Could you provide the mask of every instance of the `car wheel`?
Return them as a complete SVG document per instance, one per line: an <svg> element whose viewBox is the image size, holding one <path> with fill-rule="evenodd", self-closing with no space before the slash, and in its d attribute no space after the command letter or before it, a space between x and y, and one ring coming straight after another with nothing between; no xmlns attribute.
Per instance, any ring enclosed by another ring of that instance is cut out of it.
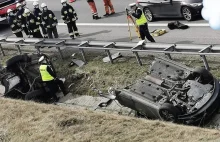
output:
<svg viewBox="0 0 220 142"><path fill-rule="evenodd" d="M194 18L192 14L192 12L190 8L188 7L182 7L181 12L182 12L182 16L183 16L185 20L190 21L192 21Z"/></svg>
<svg viewBox="0 0 220 142"><path fill-rule="evenodd" d="M213 81L213 77L211 73L207 70L205 68L197 67L199 68L195 68L193 71L193 74L196 76L200 76L201 77L201 81L203 81L200 83L207 84Z"/></svg>
<svg viewBox="0 0 220 142"><path fill-rule="evenodd" d="M149 22L152 22L154 19L154 17L152 13L149 8L145 8L144 11L145 16Z"/></svg>
<svg viewBox="0 0 220 142"><path fill-rule="evenodd" d="M171 104L168 103L164 103L160 108L159 110L159 114L162 120L172 122L177 122L178 117L177 119L177 117L180 113L180 111L175 107Z"/></svg>

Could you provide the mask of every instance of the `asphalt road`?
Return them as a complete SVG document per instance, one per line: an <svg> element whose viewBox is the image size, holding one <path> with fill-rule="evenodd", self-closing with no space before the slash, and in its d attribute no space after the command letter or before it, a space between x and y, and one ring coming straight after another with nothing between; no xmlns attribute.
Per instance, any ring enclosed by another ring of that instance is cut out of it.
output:
<svg viewBox="0 0 220 142"><path fill-rule="evenodd" d="M129 41L129 35L128 28L126 24L126 16L124 10L126 6L130 3L135 2L135 0L112 0L114 6L117 13L116 15L98 20L92 20L91 12L89 6L85 0L76 0L76 2L70 4L76 9L79 16L77 23L81 24L78 28L82 36L76 40L91 40L118 41ZM175 30L169 31L166 25L169 21L173 21L177 19L166 20L160 19L160 21L150 23L149 30L152 31L156 29L165 29L169 32L159 37L155 37L156 42L167 43L186 43L209 44L220 44L220 40L219 39L220 35L220 31L215 31L206 25L207 26L198 26L200 25L192 26L186 30ZM61 38L69 38L68 33L66 25L65 26L60 18L60 13L61 5L59 0L53 1L55 0L39 0L39 3L46 2L48 6L48 8L54 11L59 21L58 31ZM0 36L13 36L9 27L1 26L0 29ZM100 15L104 15L104 8L102 0L96 0L96 4ZM200 24L202 23L207 24L207 22L203 20L196 20L198 21L189 22L183 21L184 23L189 24ZM132 32L133 41L139 41L135 32ZM27 6L31 9L33 8L32 4L32 0L27 1ZM157 24L163 24L163 26L154 26ZM101 25L91 25L95 23ZM110 24L111 24L107 26L102 24ZM122 25L116 25L120 23ZM131 31L134 31L133 27ZM86 26L84 25L82 24L87 24Z"/></svg>

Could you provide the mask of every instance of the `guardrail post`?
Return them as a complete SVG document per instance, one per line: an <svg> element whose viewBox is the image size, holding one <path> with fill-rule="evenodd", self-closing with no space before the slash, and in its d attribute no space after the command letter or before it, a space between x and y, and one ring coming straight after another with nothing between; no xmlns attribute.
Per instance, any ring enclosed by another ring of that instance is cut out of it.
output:
<svg viewBox="0 0 220 142"><path fill-rule="evenodd" d="M163 50L166 51L171 51L171 52L175 51L176 44L175 44ZM166 56L171 60L172 60L172 58L170 54L171 53L165 53Z"/></svg>
<svg viewBox="0 0 220 142"><path fill-rule="evenodd" d="M200 55L202 59L206 69L207 70L208 70L209 72L210 68L209 66L205 55Z"/></svg>
<svg viewBox="0 0 220 142"><path fill-rule="evenodd" d="M139 55L138 52L132 52L135 54L137 61L140 66L142 66L142 63Z"/></svg>
<svg viewBox="0 0 220 142"><path fill-rule="evenodd" d="M89 45L89 41L84 41L86 42L83 42L79 45L78 46L81 54L84 62L87 63L84 49L79 47L88 47Z"/></svg>
<svg viewBox="0 0 220 142"><path fill-rule="evenodd" d="M0 45L0 49L3 56L5 56L5 54L1 44Z"/></svg>
<svg viewBox="0 0 220 142"><path fill-rule="evenodd" d="M20 48L20 45L15 45L16 48L17 46L19 54L22 54L22 52Z"/></svg>
<svg viewBox="0 0 220 142"><path fill-rule="evenodd" d="M56 48L58 51L61 59L64 59L62 52L60 48L61 47L56 46ZM63 41L56 43L56 45L62 44L66 44L65 43L66 40L63 40Z"/></svg>
<svg viewBox="0 0 220 142"><path fill-rule="evenodd" d="M43 39L39 41L34 43L36 50L37 48L37 53L40 54L41 53L40 48L41 47L37 45L40 44L46 39Z"/></svg>
<svg viewBox="0 0 220 142"><path fill-rule="evenodd" d="M109 49L106 49L105 52L106 52L108 57L109 57L110 63L113 64L113 60ZM115 42L112 42L112 43L105 45L104 48L114 48L115 46Z"/></svg>

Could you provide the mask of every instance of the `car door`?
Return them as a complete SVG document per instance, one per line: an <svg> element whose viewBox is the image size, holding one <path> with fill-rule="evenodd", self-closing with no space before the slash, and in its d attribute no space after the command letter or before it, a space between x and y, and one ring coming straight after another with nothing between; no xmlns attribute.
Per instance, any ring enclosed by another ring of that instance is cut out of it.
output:
<svg viewBox="0 0 220 142"><path fill-rule="evenodd" d="M162 0L147 0L147 4L148 6L146 7L150 8L150 9L154 16L158 16L160 12L161 4Z"/></svg>
<svg viewBox="0 0 220 142"><path fill-rule="evenodd" d="M162 0L161 5L160 12L162 13L160 13L162 17L179 17L181 12L181 0Z"/></svg>

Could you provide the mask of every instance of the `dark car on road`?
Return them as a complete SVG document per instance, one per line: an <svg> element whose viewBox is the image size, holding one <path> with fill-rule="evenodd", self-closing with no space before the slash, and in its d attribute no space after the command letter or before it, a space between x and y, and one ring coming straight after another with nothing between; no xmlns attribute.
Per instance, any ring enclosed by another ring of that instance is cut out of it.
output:
<svg viewBox="0 0 220 142"><path fill-rule="evenodd" d="M219 90L220 86L219 81L215 78L212 75L209 71L204 68L200 67L194 68L190 68L186 66L171 60L160 58L156 58L153 62L149 70L149 74L143 78L138 80L134 83L128 86L123 89L114 90L114 93L108 93L110 94L108 98L111 100L117 100L120 104L124 106L132 109L136 111L137 116L141 116L146 118L155 119L160 119L173 122L187 124L200 124L212 116L219 106L220 96Z"/></svg>
<svg viewBox="0 0 220 142"><path fill-rule="evenodd" d="M185 20L190 21L194 20L196 16L201 15L201 11L203 7L202 2L202 0L137 0L138 5L142 8L148 21L152 21L156 18L176 18L183 17Z"/></svg>

